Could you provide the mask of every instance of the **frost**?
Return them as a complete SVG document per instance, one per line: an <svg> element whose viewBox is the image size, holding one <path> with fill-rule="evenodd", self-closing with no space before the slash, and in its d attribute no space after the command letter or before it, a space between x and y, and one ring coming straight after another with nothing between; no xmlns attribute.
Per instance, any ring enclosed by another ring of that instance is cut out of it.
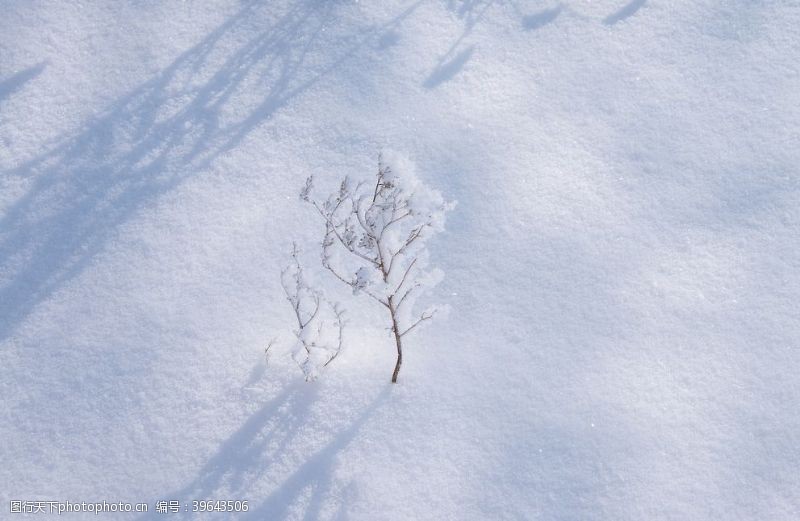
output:
<svg viewBox="0 0 800 521"><path fill-rule="evenodd" d="M292 263L281 272L281 280L287 299L291 305L297 322L297 327L294 331L295 341L292 357L302 371L307 381L315 380L324 368L330 364L341 352L342 347L344 323L343 318L344 313L339 304L328 301L321 292L310 285L307 280L299 260L299 250L294 244L292 254Z"/></svg>
<svg viewBox="0 0 800 521"><path fill-rule="evenodd" d="M413 164L405 157L395 153L388 153L386 162L383 155L379 156L377 174L373 181L354 184L346 177L341 183L338 192L319 202L311 198L309 187L314 185L310 177L301 193L301 199L312 204L324 221L325 231L322 241L322 265L338 279L352 288L353 294L366 294L387 309L390 316L398 356L391 381L396 382L402 360L402 338L437 313L433 307L421 313L414 310L417 299L441 280L444 274L439 270L428 269L427 241L444 228L446 213L454 208L454 203L446 202L439 192L427 186L417 178Z"/></svg>

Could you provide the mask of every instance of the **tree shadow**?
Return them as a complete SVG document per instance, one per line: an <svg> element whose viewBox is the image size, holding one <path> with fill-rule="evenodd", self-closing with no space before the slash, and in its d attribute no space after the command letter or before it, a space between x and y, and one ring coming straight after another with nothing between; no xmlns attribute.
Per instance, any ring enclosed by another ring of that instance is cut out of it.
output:
<svg viewBox="0 0 800 521"><path fill-rule="evenodd" d="M559 4L558 6L540 11L534 14L528 15L522 17L522 26L527 31L536 30L554 21L561 13L563 9L563 6Z"/></svg>
<svg viewBox="0 0 800 521"><path fill-rule="evenodd" d="M0 102L20 89L26 83L34 79L42 73L48 62L41 62L38 64L30 67L15 74L4 80L0 81Z"/></svg>
<svg viewBox="0 0 800 521"><path fill-rule="evenodd" d="M553 7L544 9L532 14L527 14L512 0L459 0L448 0L447 8L464 21L464 28L462 32L445 53L438 60L432 71L424 81L423 86L429 89L433 89L456 76L472 56L476 46L472 44L464 48L463 43L492 6L496 4L509 7L520 20L522 27L525 31L537 30L553 22L564 12L571 12L568 6L560 3ZM646 4L647 0L631 0L629 3L604 19L603 24L608 25L613 25L633 15Z"/></svg>
<svg viewBox="0 0 800 521"><path fill-rule="evenodd" d="M157 501L180 500L183 514L191 518L192 500L220 499L214 494L222 489L228 492L219 497L234 499L230 494L237 494L236 498L242 497L247 490L246 484L257 480L260 469L269 467L272 462L277 461L305 421L311 402L315 399L316 386L296 382L286 387L282 392L251 415L245 423L224 442L199 470L196 477L183 488L152 500L150 504L154 506ZM141 521L160 518L163 514L153 511L137 518ZM188 514L183 508L188 502Z"/></svg>
<svg viewBox="0 0 800 521"><path fill-rule="evenodd" d="M462 32L445 53L438 60L432 71L424 81L423 86L428 89L433 89L455 77L471 58L476 48L474 44L464 47L464 42L470 35L475 27L484 17L490 8L496 4L510 7L515 15L521 19L523 29L527 31L538 29L554 21L562 13L563 7L560 3L555 7L529 15L524 15L522 10L512 1L505 2L496 0L461 0L460 5L453 0L449 0L447 6L450 11L456 13L459 19L463 20L464 28Z"/></svg>
<svg viewBox="0 0 800 521"><path fill-rule="evenodd" d="M632 16L641 8L645 5L647 0L632 0L615 12L606 17L602 22L606 25L613 25Z"/></svg>
<svg viewBox="0 0 800 521"><path fill-rule="evenodd" d="M424 82L424 86L429 89L435 88L442 83L452 79L463 67L467 63L471 57L475 46L471 45L445 61L440 61L439 63Z"/></svg>
<svg viewBox="0 0 800 521"><path fill-rule="evenodd" d="M334 70L380 30L379 26L355 37L350 45L326 54L321 61L316 51L326 48L324 27L339 3L298 0L279 12L268 2L249 2L158 74L121 98L75 133L58 139L45 151L4 174L29 180L30 188L0 216L0 338L5 340L34 308L64 284L82 273L94 256L103 251L119 226L146 208L153 201L211 165L215 159L238 146L252 131L269 120L273 115ZM5 80L2 92L10 93L42 70L43 64Z"/></svg>
<svg viewBox="0 0 800 521"><path fill-rule="evenodd" d="M453 42L448 50L438 59L437 63L423 84L426 89L433 89L456 76L470 59L475 49L475 45L470 45L465 48L461 48L462 42L469 36L476 25L495 2L495 0L464 0L458 9L452 1L447 5L449 9L456 12L459 18L464 20L464 29L458 38Z"/></svg>
<svg viewBox="0 0 800 521"><path fill-rule="evenodd" d="M400 38L399 28L404 20L413 14L416 10L425 0L418 0L410 5L403 11L388 23L383 25L380 29L377 41L377 50L386 50L399 42Z"/></svg>
<svg viewBox="0 0 800 521"><path fill-rule="evenodd" d="M389 397L392 390L392 384L386 384L382 390L358 415L348 426L340 431L320 450L300 464L292 474L281 483L261 504L250 510L246 516L241 516L241 519L251 520L276 519L285 519L292 506L303 508L303 520L317 520L332 491L334 474L336 467L337 458L350 444L363 426ZM341 504L337 514L337 519L345 519L348 515ZM304 499L308 491L308 500Z"/></svg>
<svg viewBox="0 0 800 521"><path fill-rule="evenodd" d="M449 3L448 8L452 11L456 12L459 18L463 19L466 27L471 28L482 18L487 9L491 7L497 0L461 0L460 6L456 7L455 3L451 0Z"/></svg>
<svg viewBox="0 0 800 521"><path fill-rule="evenodd" d="M284 519L291 508L304 510L304 519L317 519L331 494L337 458L349 445L362 427L373 414L389 397L391 388L388 384L346 427L331 436L323 448L308 457L301 454L294 470L260 503L255 497L262 486L293 461L298 450L292 445L305 431L318 435L319 430L309 415L309 409L317 398L318 385L305 382L295 382L249 417L245 423L222 444L200 469L194 479L181 489L151 500L149 504L153 507L157 501L180 500L180 512L170 514L177 518L191 519L198 515L192 511L192 500L225 499L248 500L249 512L217 513L221 517L251 520ZM137 518L138 521L160 520L163 514L152 511ZM346 519L347 513L340 504L336 518Z"/></svg>

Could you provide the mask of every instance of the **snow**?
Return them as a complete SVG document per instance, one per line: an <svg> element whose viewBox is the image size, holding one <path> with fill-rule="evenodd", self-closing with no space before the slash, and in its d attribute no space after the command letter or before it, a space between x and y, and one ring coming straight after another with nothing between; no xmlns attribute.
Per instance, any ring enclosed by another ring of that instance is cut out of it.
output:
<svg viewBox="0 0 800 521"><path fill-rule="evenodd" d="M206 514L217 519L374 519L787 520L800 518L800 317L800 175L800 10L794 3L663 0L488 0L79 2L0 2L0 504L8 512L10 500L129 501L245 499L251 507L246 515ZM326 185L372 176L381 147L409 155L419 179L459 205L448 215L446 230L430 241L430 263L445 273L429 300L449 305L451 313L408 337L399 385L389 385L395 354L383 315L368 300L339 292L349 309L344 351L316 382L305 382L290 353L294 318L279 283L294 240L305 248L307 269L319 268L313 249L325 229L297 196L309 174ZM103 514L144 521L167 516ZM265 364L264 349L272 337L279 339Z"/></svg>

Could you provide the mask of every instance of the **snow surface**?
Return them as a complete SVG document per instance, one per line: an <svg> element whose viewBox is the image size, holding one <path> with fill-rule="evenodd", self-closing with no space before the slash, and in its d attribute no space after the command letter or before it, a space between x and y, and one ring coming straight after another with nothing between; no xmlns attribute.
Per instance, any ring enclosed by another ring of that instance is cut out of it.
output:
<svg viewBox="0 0 800 521"><path fill-rule="evenodd" d="M796 1L658 0L264 0L0 1L0 503L7 518L10 500L129 501L247 499L251 510L235 519L410 520L792 520L800 518L800 146L800 5ZM319 381L307 384L289 356L292 316L278 277L295 239L309 251L324 230L296 195L308 174L333 187L341 176L370 177L382 146L413 157L419 177L459 204L433 243L430 260L447 274L432 298L451 307L450 316L409 337L399 385L389 386L394 352L381 315L366 299L351 301L345 350ZM103 515L115 519L176 519L179 515ZM265 367L264 346L276 335L282 341Z"/></svg>

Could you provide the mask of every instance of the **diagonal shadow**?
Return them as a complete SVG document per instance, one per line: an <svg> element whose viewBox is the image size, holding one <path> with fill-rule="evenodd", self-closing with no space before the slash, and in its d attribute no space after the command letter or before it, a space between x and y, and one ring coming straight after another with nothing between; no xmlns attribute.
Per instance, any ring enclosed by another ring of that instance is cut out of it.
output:
<svg viewBox="0 0 800 521"><path fill-rule="evenodd" d="M472 57L476 46L472 44L464 47L464 42L468 39L474 28L484 17L489 9L494 5L503 5L510 8L521 21L522 29L526 31L532 31L537 30L553 22L564 12L571 11L568 7L561 3L532 14L527 14L512 0L449 0L447 5L449 10L456 13L458 17L464 21L464 28L461 34L453 42L445 53L439 57L436 64L422 84L426 89L433 89L455 77ZM633 15L646 4L647 0L630 0L629 3L607 17L602 21L606 25L613 25Z"/></svg>
<svg viewBox="0 0 800 521"><path fill-rule="evenodd" d="M22 320L41 302L67 282L81 274L94 256L103 250L120 225L132 218L152 201L210 165L217 157L235 148L246 136L348 59L382 28L375 26L338 51L326 52L322 61L317 51L326 50L324 27L339 3L297 0L275 15L276 7L270 2L249 2L153 78L134 89L75 134L59 139L50 149L2 175L30 179L31 188L0 215L0 341L10 336ZM14 86L36 71L32 71L8 84ZM398 23L394 19L384 26Z"/></svg>
<svg viewBox="0 0 800 521"><path fill-rule="evenodd" d="M429 89L432 89L456 76L472 56L475 46L471 45L444 61L441 60L425 81L424 86Z"/></svg>
<svg viewBox="0 0 800 521"><path fill-rule="evenodd" d="M323 448L300 464L292 474L287 478L259 505L249 511L247 515L240 518L246 520L285 519L291 507L297 507L299 503L306 503L300 506L303 510L303 519L309 521L318 519L326 501L331 495L337 458L350 444L363 426L381 406L389 399L392 389L391 384L386 384L382 391L367 405L351 423L332 438ZM341 518L346 517L346 512L340 508L337 517ZM306 491L310 492L309 499L305 499Z"/></svg>
<svg viewBox="0 0 800 521"><path fill-rule="evenodd" d="M470 34L496 0L465 0L457 10L452 3L448 6L452 10L456 10L458 17L464 20L464 28L461 34L451 45L444 55L440 56L432 71L423 83L424 88L433 89L456 76L472 56L475 46L471 45L465 48L461 48L462 43Z"/></svg>
<svg viewBox="0 0 800 521"><path fill-rule="evenodd" d="M232 435L222 443L217 451L201 468L195 478L183 488L148 502L152 506L158 501L180 500L182 511L171 515L177 518L191 519L198 514L192 512L192 500L227 498L247 499L251 508L245 513L214 513L220 519L284 519L291 507L304 508L304 519L317 519L331 492L337 456L349 445L366 422L389 397L391 388L388 384L347 426L333 436L321 450L300 461L294 471L276 487L268 497L259 503L255 496L257 485L291 461L293 452L291 443L305 431L315 432L315 427L307 412L317 396L317 385L296 381L256 412ZM137 521L148 521L162 518L164 514L152 511L137 518ZM341 519L347 514L340 509L338 514ZM310 488L311 494L304 494Z"/></svg>
<svg viewBox="0 0 800 521"><path fill-rule="evenodd" d="M45 68L48 62L40 62L40 63L17 73L4 80L0 81L0 103L20 89L23 85L39 76Z"/></svg>
<svg viewBox="0 0 800 521"><path fill-rule="evenodd" d="M542 10L534 14L523 16L522 21L523 28L527 31L536 30L554 21L561 13L564 7L560 4L555 7Z"/></svg>
<svg viewBox="0 0 800 521"><path fill-rule="evenodd" d="M645 5L647 0L632 0L615 12L606 17L602 22L606 25L613 25L632 16Z"/></svg>
<svg viewBox="0 0 800 521"><path fill-rule="evenodd" d="M182 508L188 502L189 511L182 514L191 517L191 500L204 500L217 497L214 492L227 491L219 497L235 497L246 499L247 485L259 479L262 469L268 469L273 462L277 461L305 422L309 407L316 395L316 385L296 382L286 387L282 392L250 416L244 424L225 441L200 469L196 477L181 489L153 499L149 504L155 506L157 501L180 499ZM141 521L161 518L163 514L153 511L137 518Z"/></svg>
<svg viewBox="0 0 800 521"><path fill-rule="evenodd" d="M490 9L495 5L505 6L511 9L515 15L521 19L522 28L527 31L536 30L554 21L562 13L563 5L559 4L552 8L546 9L534 14L526 15L512 0L461 0L460 3L450 0L447 8L463 20L464 27L459 37L455 39L446 52L439 57L435 66L423 82L423 86L428 89L433 89L455 77L471 58L475 50L475 44L464 46L465 42Z"/></svg>
<svg viewBox="0 0 800 521"><path fill-rule="evenodd" d="M40 302L64 283L79 274L108 241L117 226L126 221L152 199L173 188L238 142L246 133L303 90L322 73L300 75L309 44L314 41L330 9L317 8L307 1L296 3L270 27L252 37L227 57L210 77L205 72L252 18L259 15L257 4L248 4L153 78L116 102L112 107L78 133L8 174L34 178L31 189L10 207L0 221L0 265L4 267L0 280L0 340L8 336L16 325ZM249 86L244 81L256 72L265 75L263 101L245 118L225 126L218 124L226 104L234 93Z"/></svg>

